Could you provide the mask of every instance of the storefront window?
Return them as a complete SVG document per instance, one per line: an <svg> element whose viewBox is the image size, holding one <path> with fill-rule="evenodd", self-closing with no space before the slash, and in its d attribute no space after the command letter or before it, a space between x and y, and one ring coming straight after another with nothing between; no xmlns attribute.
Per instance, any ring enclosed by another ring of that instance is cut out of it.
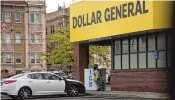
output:
<svg viewBox="0 0 175 100"><path fill-rule="evenodd" d="M156 68L156 61L154 57L154 52L149 52L148 55L148 68Z"/></svg>
<svg viewBox="0 0 175 100"><path fill-rule="evenodd" d="M155 35L149 35L148 38L148 51L153 51L157 48L154 47L156 47L155 42L156 42L155 39Z"/></svg>
<svg viewBox="0 0 175 100"><path fill-rule="evenodd" d="M140 36L139 39L139 52L143 52L146 51L146 37L144 36Z"/></svg>
<svg viewBox="0 0 175 100"><path fill-rule="evenodd" d="M131 53L136 52L137 52L137 38L133 38L131 39L130 40L130 51Z"/></svg>
<svg viewBox="0 0 175 100"><path fill-rule="evenodd" d="M134 69L141 68L139 69L146 68L161 68L165 67L170 66L170 49L169 49L165 47L169 47L170 41L171 41L169 35L167 38L165 34L155 34L153 35L148 35L135 37L131 37L128 39L124 39L121 41L119 40L115 41L114 52L114 69ZM157 57L155 50L157 50ZM122 50L121 52L121 48L122 46ZM169 40L166 40L167 39ZM167 43L169 44L166 44Z"/></svg>
<svg viewBox="0 0 175 100"><path fill-rule="evenodd" d="M122 55L122 69L129 69L129 58L128 54L124 54L126 55Z"/></svg>
<svg viewBox="0 0 175 100"><path fill-rule="evenodd" d="M158 41L157 39L158 43L157 41L158 45L158 50L165 50L166 48L166 40L165 42L166 36L163 34L161 34L157 36Z"/></svg>
<svg viewBox="0 0 175 100"><path fill-rule="evenodd" d="M115 62L114 61L115 69L121 69L121 55L115 55L114 59L116 60L114 60Z"/></svg>
<svg viewBox="0 0 175 100"><path fill-rule="evenodd" d="M121 52L121 50L120 41L116 41L115 44L115 54L120 54Z"/></svg>
<svg viewBox="0 0 175 100"><path fill-rule="evenodd" d="M128 40L128 39L124 40L122 42L122 53L128 53L129 52L128 45L129 47Z"/></svg>
<svg viewBox="0 0 175 100"><path fill-rule="evenodd" d="M137 69L137 54L130 54L130 68L133 69Z"/></svg>
<svg viewBox="0 0 175 100"><path fill-rule="evenodd" d="M146 68L146 53L139 53L139 68Z"/></svg>
<svg viewBox="0 0 175 100"><path fill-rule="evenodd" d="M166 67L166 52L164 51L160 51L159 54L158 64L158 68Z"/></svg>

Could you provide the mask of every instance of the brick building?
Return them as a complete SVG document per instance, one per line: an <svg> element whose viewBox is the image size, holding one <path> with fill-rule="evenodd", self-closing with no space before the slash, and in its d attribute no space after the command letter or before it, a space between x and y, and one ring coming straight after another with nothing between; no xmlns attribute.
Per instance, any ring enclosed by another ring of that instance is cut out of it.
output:
<svg viewBox="0 0 175 100"><path fill-rule="evenodd" d="M3 75L4 70L10 74L14 74L23 71L25 71L46 70L45 64L41 59L40 53L45 52L45 23L45 3L44 1L34 2L22 0L20 1L11 1L3 0L1 3L1 70L2 68L1 72Z"/></svg>
<svg viewBox="0 0 175 100"><path fill-rule="evenodd" d="M107 1L83 1L72 4L70 7L70 33L71 35L70 40L75 44L74 52L75 56L74 57L75 64L74 71L76 80L84 81L84 69L88 68L89 58L89 45L106 45L111 46L111 90L124 91L140 91L163 92L168 92L168 77L170 66L171 61L170 56L171 46L171 38L169 34L173 33L172 32L172 22L173 3L165 1ZM82 11L81 6L83 9Z"/></svg>
<svg viewBox="0 0 175 100"><path fill-rule="evenodd" d="M57 29L68 28L69 28L69 13L70 15L69 10L69 8L65 8L65 7L58 6L58 10L53 12L49 13L46 14L46 36L47 40L49 39L50 35L54 33ZM50 52L55 46L55 44L52 44L47 42L47 52Z"/></svg>

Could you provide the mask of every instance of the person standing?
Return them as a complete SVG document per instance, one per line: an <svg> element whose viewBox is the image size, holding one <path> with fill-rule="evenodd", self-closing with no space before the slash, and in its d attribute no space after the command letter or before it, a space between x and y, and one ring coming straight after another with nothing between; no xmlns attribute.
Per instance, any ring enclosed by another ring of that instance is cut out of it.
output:
<svg viewBox="0 0 175 100"><path fill-rule="evenodd" d="M100 91L101 89L101 76L98 69L98 68L97 64L95 67L94 65L94 70L93 81L96 83L97 87L97 91Z"/></svg>

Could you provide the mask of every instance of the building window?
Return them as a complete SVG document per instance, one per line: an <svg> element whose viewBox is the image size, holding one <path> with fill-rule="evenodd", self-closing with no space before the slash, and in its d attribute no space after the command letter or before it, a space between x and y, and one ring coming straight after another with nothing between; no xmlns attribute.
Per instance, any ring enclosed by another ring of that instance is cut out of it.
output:
<svg viewBox="0 0 175 100"><path fill-rule="evenodd" d="M121 48L120 41L116 41L115 44L115 54L121 54Z"/></svg>
<svg viewBox="0 0 175 100"><path fill-rule="evenodd" d="M123 56L122 54L122 69L129 69L129 58L128 54L124 54Z"/></svg>
<svg viewBox="0 0 175 100"><path fill-rule="evenodd" d="M146 36L139 36L139 52L145 52L146 50Z"/></svg>
<svg viewBox="0 0 175 100"><path fill-rule="evenodd" d="M1 53L1 63L4 63L3 58L3 53Z"/></svg>
<svg viewBox="0 0 175 100"><path fill-rule="evenodd" d="M30 23L35 24L39 24L40 22L40 14L30 14Z"/></svg>
<svg viewBox="0 0 175 100"><path fill-rule="evenodd" d="M158 35L157 36L157 44L158 54L157 67L159 68L166 67L166 58L168 61L168 57L166 55L166 38L165 34L160 34ZM167 50L167 54L168 56L168 52ZM168 48L168 45L167 46Z"/></svg>
<svg viewBox="0 0 175 100"><path fill-rule="evenodd" d="M41 35L39 34L31 34L31 43L34 44L39 44L41 41Z"/></svg>
<svg viewBox="0 0 175 100"><path fill-rule="evenodd" d="M16 44L20 44L21 42L21 33L16 33Z"/></svg>
<svg viewBox="0 0 175 100"><path fill-rule="evenodd" d="M11 43L11 34L12 33L8 32L6 34L6 43Z"/></svg>
<svg viewBox="0 0 175 100"><path fill-rule="evenodd" d="M21 13L19 12L15 12L15 23L20 23L21 21Z"/></svg>
<svg viewBox="0 0 175 100"><path fill-rule="evenodd" d="M51 35L52 34L55 32L54 25L51 25L50 28Z"/></svg>
<svg viewBox="0 0 175 100"><path fill-rule="evenodd" d="M5 21L6 23L10 23L11 21L11 12L7 11L5 13Z"/></svg>
<svg viewBox="0 0 175 100"><path fill-rule="evenodd" d="M137 69L137 62L138 64L137 59L137 38L131 38L130 41L130 68L133 69Z"/></svg>
<svg viewBox="0 0 175 100"><path fill-rule="evenodd" d="M31 54L31 58L30 56L31 60L31 63L34 63L32 64L36 63L40 63L40 54L38 53L34 53L36 54Z"/></svg>
<svg viewBox="0 0 175 100"><path fill-rule="evenodd" d="M121 69L121 55L115 55L114 60L115 58L114 63L115 70L116 69Z"/></svg>
<svg viewBox="0 0 175 100"><path fill-rule="evenodd" d="M9 53L8 55L8 53L5 55L6 59L6 63L12 63L12 54Z"/></svg>
<svg viewBox="0 0 175 100"><path fill-rule="evenodd" d="M134 69L141 68L139 69L146 68L158 68L169 67L170 65L171 58L170 49L172 48L168 48L169 46L167 43L171 44L168 42L172 40L169 40L170 37L169 37L164 34L152 34L150 35L141 36L133 37L128 38L130 39L125 38L122 40L118 40L114 41L113 52L114 69Z"/></svg>
<svg viewBox="0 0 175 100"><path fill-rule="evenodd" d="M146 53L139 53L139 68L146 68Z"/></svg>
<svg viewBox="0 0 175 100"><path fill-rule="evenodd" d="M40 43L40 34L36 34L35 37L35 43L38 44Z"/></svg>
<svg viewBox="0 0 175 100"><path fill-rule="evenodd" d="M3 20L3 12L1 10L0 14L1 18L0 19L1 23Z"/></svg>
<svg viewBox="0 0 175 100"><path fill-rule="evenodd" d="M17 64L21 64L22 62L22 54L18 53L15 55L16 61Z"/></svg>
<svg viewBox="0 0 175 100"><path fill-rule="evenodd" d="M156 46L155 41L156 43L155 39L155 35L149 35L148 38L148 51L153 51L157 48L155 48Z"/></svg>

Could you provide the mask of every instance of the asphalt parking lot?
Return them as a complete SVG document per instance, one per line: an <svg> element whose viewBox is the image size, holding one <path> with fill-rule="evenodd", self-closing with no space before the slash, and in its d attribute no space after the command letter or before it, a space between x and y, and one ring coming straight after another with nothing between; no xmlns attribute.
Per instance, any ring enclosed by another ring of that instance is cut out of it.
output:
<svg viewBox="0 0 175 100"><path fill-rule="evenodd" d="M93 100L91 99L96 100L168 100L170 99L166 99L164 98L165 99L161 99L159 98L160 99L150 98L143 98L135 96L123 95L117 95L119 94L113 95L101 95L93 94L95 95L89 94L85 94L87 95L81 95L77 97L69 97L65 95L61 95L47 96L39 96L30 98L29 100L59 100L57 99L62 100ZM7 96L3 96L2 94L1 99L2 100L13 100Z"/></svg>

